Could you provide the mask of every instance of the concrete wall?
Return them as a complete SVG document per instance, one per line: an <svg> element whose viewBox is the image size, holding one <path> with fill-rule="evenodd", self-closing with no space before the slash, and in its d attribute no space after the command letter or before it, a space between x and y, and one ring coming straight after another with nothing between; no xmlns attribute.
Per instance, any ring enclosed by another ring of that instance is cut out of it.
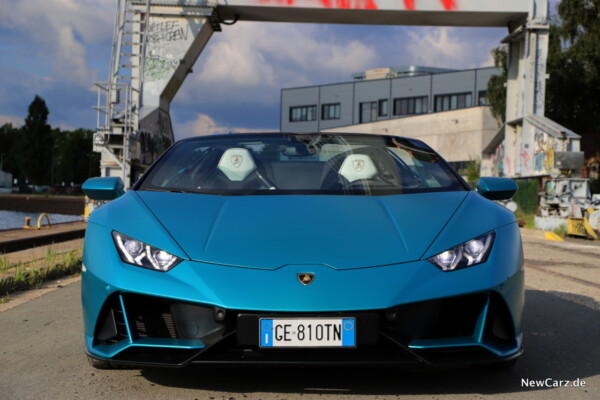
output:
<svg viewBox="0 0 600 400"><path fill-rule="evenodd" d="M481 173L490 176L525 177L550 176L553 172L560 173L555 164L555 156L557 152L580 152L580 136L544 117L529 116L520 123L515 125L507 124L504 129L504 135L503 140L483 154L483 158L481 166Z"/></svg>
<svg viewBox="0 0 600 400"><path fill-rule="evenodd" d="M324 132L346 132L384 134L403 136L422 140L438 152L449 162L469 161L471 159L481 159L482 151L489 143L499 128L488 107L473 107L464 109L388 120L371 123L347 126L324 130Z"/></svg>

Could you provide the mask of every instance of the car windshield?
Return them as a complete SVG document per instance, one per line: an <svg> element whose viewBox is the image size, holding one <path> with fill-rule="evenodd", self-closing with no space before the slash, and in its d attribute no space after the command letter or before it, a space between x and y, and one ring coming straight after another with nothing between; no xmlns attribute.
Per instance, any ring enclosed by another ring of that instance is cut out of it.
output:
<svg viewBox="0 0 600 400"><path fill-rule="evenodd" d="M348 134L276 134L270 133L209 136L188 139L177 143L156 162L134 188L140 190L183 192L228 195L321 194L383 195L440 191L463 191L468 189L464 182L439 155L421 141L391 136Z"/></svg>

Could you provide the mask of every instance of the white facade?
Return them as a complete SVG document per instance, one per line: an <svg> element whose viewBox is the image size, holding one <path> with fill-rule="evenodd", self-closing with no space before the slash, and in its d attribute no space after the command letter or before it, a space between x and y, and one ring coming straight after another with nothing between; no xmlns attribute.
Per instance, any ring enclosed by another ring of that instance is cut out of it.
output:
<svg viewBox="0 0 600 400"><path fill-rule="evenodd" d="M418 139L423 141L439 153L449 162L453 164L463 163L472 160L481 160L482 151L490 142L498 130L498 124L491 114L489 107L473 107L463 109L444 112L427 114L410 117L400 118L323 130L323 132L348 132L382 134L401 136Z"/></svg>

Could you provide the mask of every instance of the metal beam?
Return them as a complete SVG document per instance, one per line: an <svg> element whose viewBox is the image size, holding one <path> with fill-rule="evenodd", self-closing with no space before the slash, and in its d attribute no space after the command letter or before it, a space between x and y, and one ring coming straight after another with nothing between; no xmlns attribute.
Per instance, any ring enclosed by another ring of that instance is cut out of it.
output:
<svg viewBox="0 0 600 400"><path fill-rule="evenodd" d="M447 26L484 27L506 27L511 23L523 23L530 13L530 5L528 1L518 0L491 0L487 1L471 0L306 0L218 0L217 12L221 18L231 20L236 19L252 21L289 22L340 24Z"/></svg>

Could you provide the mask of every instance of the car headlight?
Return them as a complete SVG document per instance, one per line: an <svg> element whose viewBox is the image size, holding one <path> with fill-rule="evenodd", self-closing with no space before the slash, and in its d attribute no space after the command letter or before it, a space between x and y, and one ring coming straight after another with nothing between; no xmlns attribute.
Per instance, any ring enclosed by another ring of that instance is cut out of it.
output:
<svg viewBox="0 0 600 400"><path fill-rule="evenodd" d="M472 266L482 263L486 261L491 250L495 236L495 232L491 231L436 255L427 260L442 270L446 272Z"/></svg>
<svg viewBox="0 0 600 400"><path fill-rule="evenodd" d="M132 238L117 232L113 230L112 235L116 245L117 249L122 261L133 265L163 272L165 272L176 266L182 259L165 251Z"/></svg>

